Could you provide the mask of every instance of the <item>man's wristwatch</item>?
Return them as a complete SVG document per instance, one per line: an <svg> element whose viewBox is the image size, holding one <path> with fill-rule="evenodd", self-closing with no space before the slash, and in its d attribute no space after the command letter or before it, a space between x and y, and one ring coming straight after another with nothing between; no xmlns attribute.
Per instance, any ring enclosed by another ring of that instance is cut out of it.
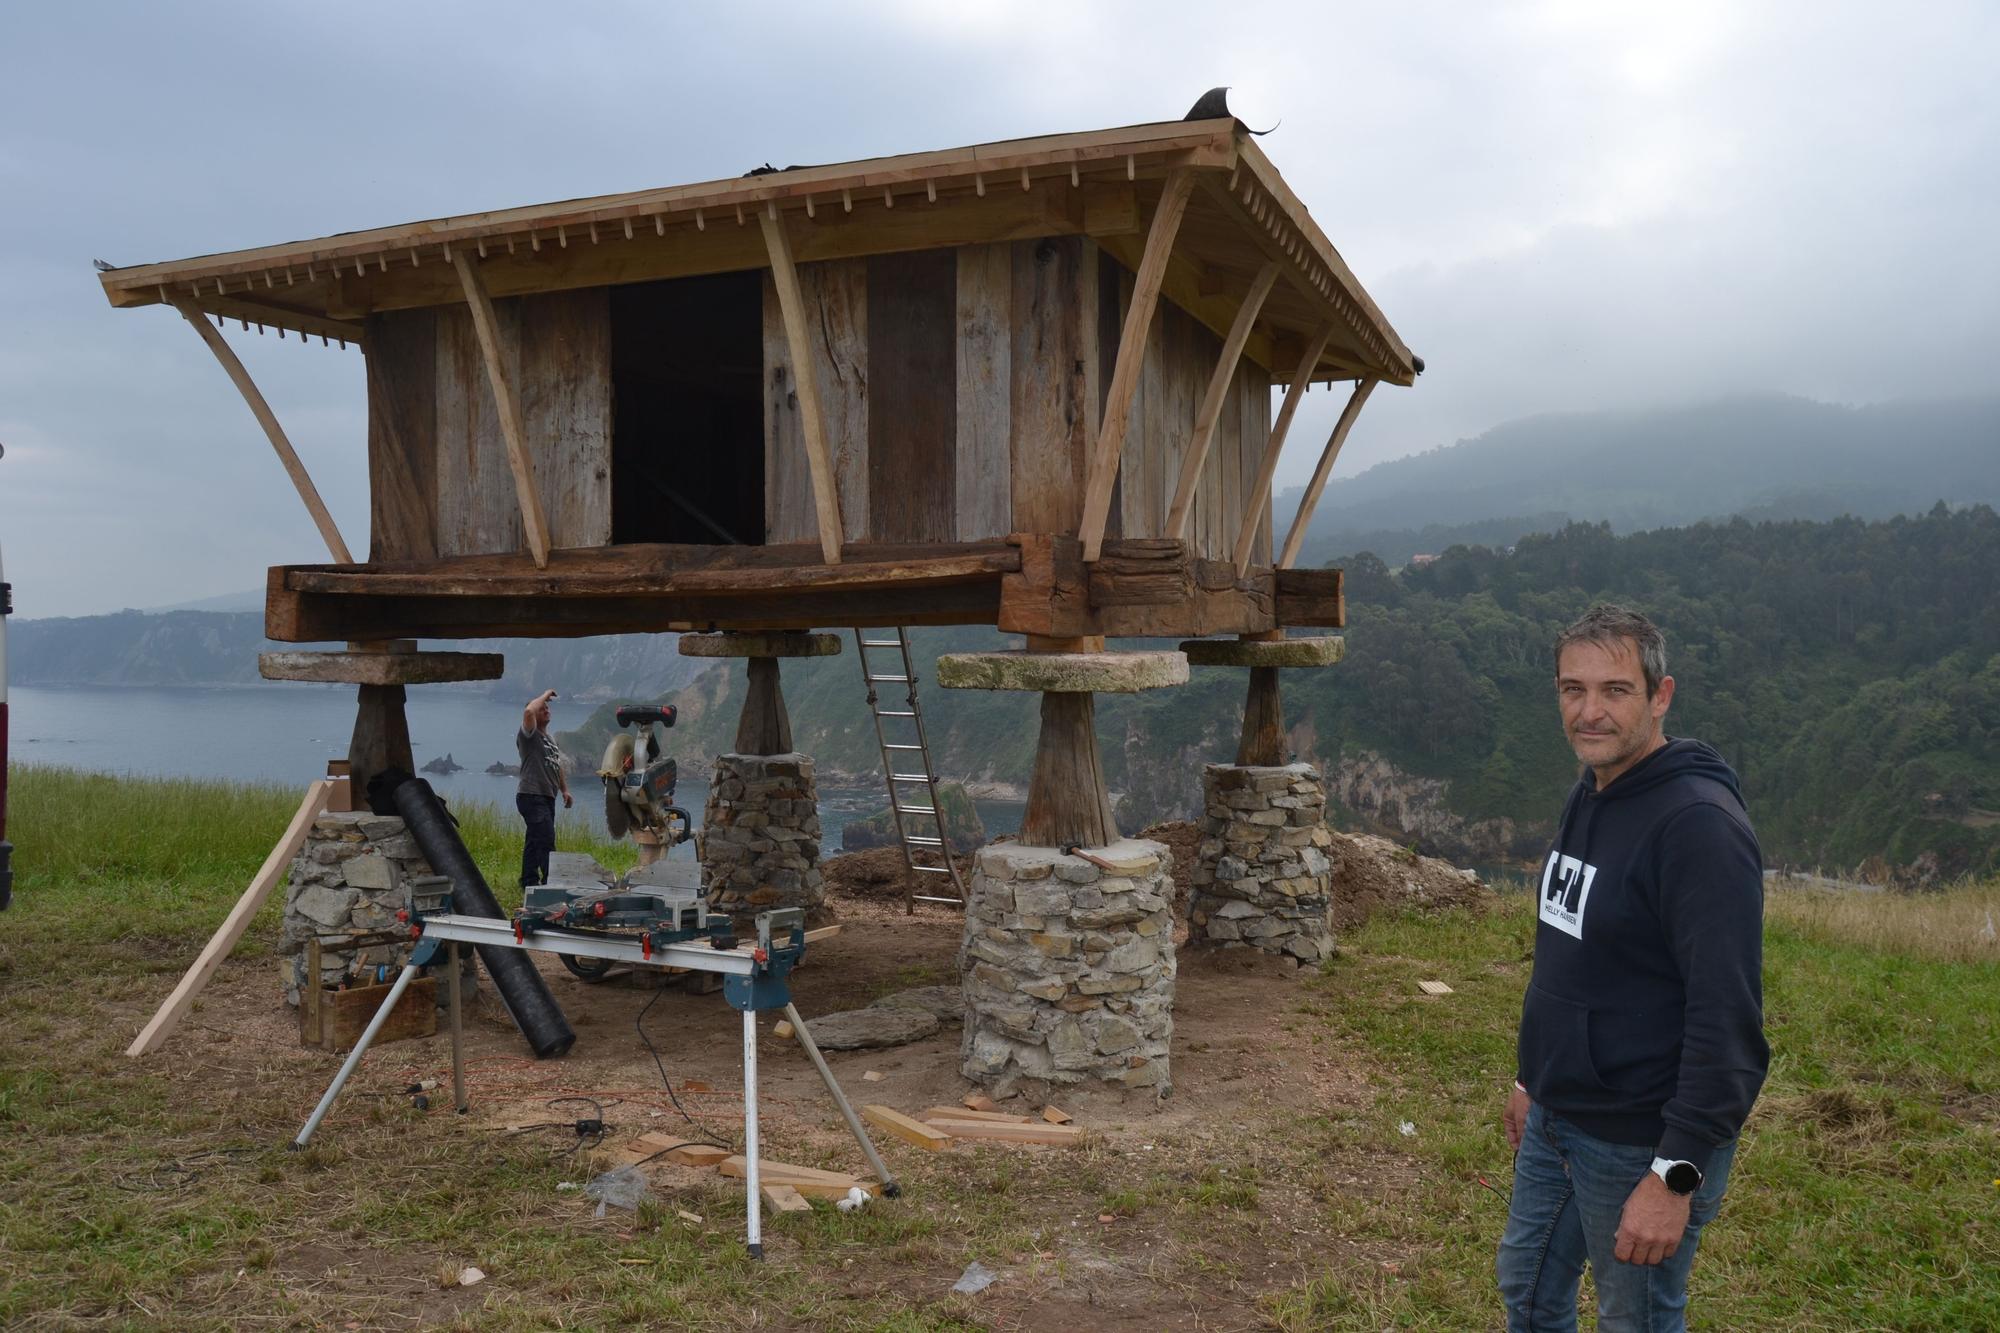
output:
<svg viewBox="0 0 2000 1333"><path fill-rule="evenodd" d="M1683 1160L1673 1160L1656 1156L1651 1165L1651 1172L1660 1178L1672 1194L1686 1196L1693 1194L1703 1183L1704 1176L1700 1169L1691 1162Z"/></svg>

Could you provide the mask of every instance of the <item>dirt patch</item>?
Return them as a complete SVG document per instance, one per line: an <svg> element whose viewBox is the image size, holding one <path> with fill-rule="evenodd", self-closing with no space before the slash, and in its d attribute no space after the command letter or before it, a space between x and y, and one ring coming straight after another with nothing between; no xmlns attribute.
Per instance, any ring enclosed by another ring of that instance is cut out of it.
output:
<svg viewBox="0 0 2000 1333"><path fill-rule="evenodd" d="M904 851L897 845L843 853L824 860L820 868L825 881L828 900L845 899L903 904L912 893L934 895L951 892L949 882L944 877L911 870L906 863ZM969 881L971 873L971 856L954 856L962 877Z"/></svg>
<svg viewBox="0 0 2000 1333"><path fill-rule="evenodd" d="M1198 823L1191 821L1169 821L1155 824L1138 833L1137 837L1166 844L1172 854L1172 878L1174 886L1174 907L1176 915L1184 924L1191 890L1193 872L1198 860L1202 834Z"/></svg>
<svg viewBox="0 0 2000 1333"><path fill-rule="evenodd" d="M1452 909L1483 910L1493 902L1493 892L1472 871L1459 869L1448 862L1418 855L1385 838L1336 832L1329 854L1333 861L1334 925L1337 933L1346 934L1382 910L1442 911Z"/></svg>

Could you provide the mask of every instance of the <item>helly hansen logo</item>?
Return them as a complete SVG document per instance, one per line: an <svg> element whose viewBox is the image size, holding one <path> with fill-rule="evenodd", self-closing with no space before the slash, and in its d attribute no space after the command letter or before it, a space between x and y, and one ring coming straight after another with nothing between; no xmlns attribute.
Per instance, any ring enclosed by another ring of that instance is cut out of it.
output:
<svg viewBox="0 0 2000 1333"><path fill-rule="evenodd" d="M1597 867L1580 862L1577 858L1552 851L1545 866L1541 884L1539 914L1540 920L1580 940L1583 936L1583 918Z"/></svg>

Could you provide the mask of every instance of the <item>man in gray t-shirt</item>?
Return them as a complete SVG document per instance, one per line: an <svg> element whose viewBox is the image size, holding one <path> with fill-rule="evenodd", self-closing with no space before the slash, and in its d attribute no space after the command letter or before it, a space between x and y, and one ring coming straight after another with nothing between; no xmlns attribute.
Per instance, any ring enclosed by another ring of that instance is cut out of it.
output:
<svg viewBox="0 0 2000 1333"><path fill-rule="evenodd" d="M521 875L522 887L546 883L555 842L554 799L559 792L566 809L574 805L566 783L560 751L548 731L555 690L547 690L526 705L516 743L521 768L515 804L526 824Z"/></svg>

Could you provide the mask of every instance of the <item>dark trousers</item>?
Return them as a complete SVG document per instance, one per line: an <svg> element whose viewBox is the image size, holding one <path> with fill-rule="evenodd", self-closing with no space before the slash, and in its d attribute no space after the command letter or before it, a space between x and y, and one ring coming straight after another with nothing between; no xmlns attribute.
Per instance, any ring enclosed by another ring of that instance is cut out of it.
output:
<svg viewBox="0 0 2000 1333"><path fill-rule="evenodd" d="M526 835L522 854L521 883L523 887L548 883L550 856L555 847L555 799L551 796L518 793L516 799L517 809L526 824Z"/></svg>

